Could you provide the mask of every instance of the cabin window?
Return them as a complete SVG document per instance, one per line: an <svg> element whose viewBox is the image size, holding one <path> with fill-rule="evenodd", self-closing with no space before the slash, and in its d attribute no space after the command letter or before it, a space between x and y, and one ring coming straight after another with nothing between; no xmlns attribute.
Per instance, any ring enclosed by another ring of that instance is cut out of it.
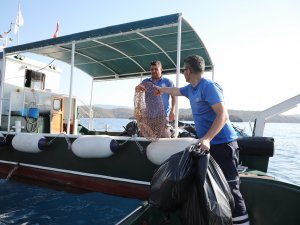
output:
<svg viewBox="0 0 300 225"><path fill-rule="evenodd" d="M24 86L30 88L35 89L44 90L45 86L45 74L37 71L29 70L31 69L26 69L25 73L25 77Z"/></svg>
<svg viewBox="0 0 300 225"><path fill-rule="evenodd" d="M61 99L54 99L53 102L53 110L57 111L61 111Z"/></svg>

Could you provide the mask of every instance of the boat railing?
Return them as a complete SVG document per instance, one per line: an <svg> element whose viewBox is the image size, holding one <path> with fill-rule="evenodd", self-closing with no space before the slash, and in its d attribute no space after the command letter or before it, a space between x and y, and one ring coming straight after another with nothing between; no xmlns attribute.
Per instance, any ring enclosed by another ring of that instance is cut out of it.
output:
<svg viewBox="0 0 300 225"><path fill-rule="evenodd" d="M259 114L255 120L255 122L253 132L253 136L263 136L264 126L265 128L265 122L267 119L272 117L276 115L287 111L296 107L300 102L300 94L281 102L263 111Z"/></svg>
<svg viewBox="0 0 300 225"><path fill-rule="evenodd" d="M9 107L8 111L9 109L8 117L7 128L7 132L9 132L10 128L10 123L11 117L10 113L11 115L11 102L9 98L2 98L0 99L1 103L1 110L3 110L3 104L4 106L3 102L6 101L8 102ZM3 130L2 127L2 119L1 121L2 117L0 120L0 124L1 130ZM2 113L1 114L2 116Z"/></svg>
<svg viewBox="0 0 300 225"><path fill-rule="evenodd" d="M93 115L93 111L92 107L91 107L86 104L80 99L77 100L81 103L81 104L79 108L78 107L78 112L77 119L80 120L82 118L89 118L89 123L88 128L89 130L93 130L93 121L94 117Z"/></svg>

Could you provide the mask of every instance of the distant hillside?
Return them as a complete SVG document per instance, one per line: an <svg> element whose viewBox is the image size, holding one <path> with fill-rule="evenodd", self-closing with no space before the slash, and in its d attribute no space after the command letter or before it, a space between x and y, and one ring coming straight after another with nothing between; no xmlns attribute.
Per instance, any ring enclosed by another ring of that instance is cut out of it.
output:
<svg viewBox="0 0 300 225"><path fill-rule="evenodd" d="M233 110L227 110L229 111L230 119L233 122L250 122L248 121L254 122L255 118L259 115L260 111L251 111ZM268 122L281 123L300 123L300 115L277 115L268 119Z"/></svg>
<svg viewBox="0 0 300 225"><path fill-rule="evenodd" d="M132 118L134 115L134 110L133 108L125 107L120 107L114 106L116 107L111 106L103 105L105 106L99 105L95 105L91 108L93 108L93 114L94 118L127 118L125 119ZM83 117L88 117L88 111L87 107L79 106L78 109L78 114L82 116Z"/></svg>
<svg viewBox="0 0 300 225"><path fill-rule="evenodd" d="M113 108L112 106L106 107L108 106L95 105L93 108L93 112L94 118L132 118L134 115L134 109L127 107L117 107ZM259 113L259 111L251 111L233 110L229 110L230 120L233 122L249 122L250 120L252 123ZM300 123L300 115L290 115L286 116L282 115L278 115L268 119L269 122L284 123ZM191 109L179 109L179 120L193 121ZM79 114L85 116L83 117L88 117L88 110L83 108L84 107L79 106Z"/></svg>

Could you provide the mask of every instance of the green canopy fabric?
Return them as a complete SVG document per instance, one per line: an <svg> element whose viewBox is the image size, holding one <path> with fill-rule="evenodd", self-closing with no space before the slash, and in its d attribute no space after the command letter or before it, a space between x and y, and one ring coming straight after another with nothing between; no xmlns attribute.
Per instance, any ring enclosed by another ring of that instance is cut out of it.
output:
<svg viewBox="0 0 300 225"><path fill-rule="evenodd" d="M72 42L75 42L75 53L74 66L90 75L96 80L119 78L139 77L150 74L150 62L154 60L160 60L163 66L164 74L176 73L178 28L179 22L181 17L181 54L180 67L182 67L184 58L189 55L196 54L201 56L205 59L206 65L206 71L212 70L213 64L206 48L197 33L187 21L179 13L165 16L127 23L73 34L26 44L5 48L5 54L19 54L23 52L27 52L45 56L71 64Z"/></svg>

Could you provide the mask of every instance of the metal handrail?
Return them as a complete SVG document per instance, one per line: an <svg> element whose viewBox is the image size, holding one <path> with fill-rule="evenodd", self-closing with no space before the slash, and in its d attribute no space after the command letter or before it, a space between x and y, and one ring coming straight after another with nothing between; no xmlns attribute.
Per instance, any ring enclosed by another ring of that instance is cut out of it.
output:
<svg viewBox="0 0 300 225"><path fill-rule="evenodd" d="M92 122L94 118L93 114L93 110L90 106L85 104L82 100L78 98L78 101L83 104L81 108L81 110L86 114L80 114L78 110L78 114L77 119L83 118L87 118L85 117L82 116L84 115L88 116L86 117L89 118L89 130L93 130L93 124ZM88 110L83 109L85 108Z"/></svg>

